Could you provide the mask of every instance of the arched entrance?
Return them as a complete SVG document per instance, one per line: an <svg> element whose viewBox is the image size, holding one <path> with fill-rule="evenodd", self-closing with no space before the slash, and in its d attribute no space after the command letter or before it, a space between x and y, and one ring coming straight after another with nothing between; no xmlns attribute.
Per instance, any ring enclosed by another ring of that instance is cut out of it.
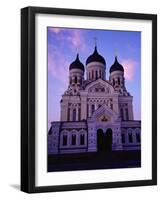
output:
<svg viewBox="0 0 161 200"><path fill-rule="evenodd" d="M97 132L97 151L100 152L104 151L104 134L102 129L98 129Z"/></svg>
<svg viewBox="0 0 161 200"><path fill-rule="evenodd" d="M110 128L106 130L106 135L105 133L106 140L105 138L106 141L105 146L106 150L110 152L111 150L112 152L112 129Z"/></svg>
<svg viewBox="0 0 161 200"><path fill-rule="evenodd" d="M112 151L112 129L107 129L106 133L104 133L102 129L98 129L97 132L97 152L108 152Z"/></svg>

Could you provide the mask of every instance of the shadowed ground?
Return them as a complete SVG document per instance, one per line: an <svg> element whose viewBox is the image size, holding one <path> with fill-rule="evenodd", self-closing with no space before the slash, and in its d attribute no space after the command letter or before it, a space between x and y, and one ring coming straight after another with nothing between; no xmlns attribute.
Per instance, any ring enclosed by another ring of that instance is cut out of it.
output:
<svg viewBox="0 0 161 200"><path fill-rule="evenodd" d="M127 168L132 168L141 167L141 152L139 151L119 151L115 152L104 152L88 153L70 154L56 155L52 155L48 156L48 172L59 171L66 171L83 170L102 169L106 169Z"/></svg>

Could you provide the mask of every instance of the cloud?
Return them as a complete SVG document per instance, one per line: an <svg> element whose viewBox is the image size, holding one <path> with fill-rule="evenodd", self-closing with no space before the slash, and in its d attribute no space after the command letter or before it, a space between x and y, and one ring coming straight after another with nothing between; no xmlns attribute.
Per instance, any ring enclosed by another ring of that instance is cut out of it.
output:
<svg viewBox="0 0 161 200"><path fill-rule="evenodd" d="M51 73L53 77L54 78L58 80L59 80L60 83L62 87L61 89L63 90L67 89L68 81L68 73L67 75L68 71L69 63L62 54L61 52L56 50L53 45L48 45L48 69L49 73Z"/></svg>
<svg viewBox="0 0 161 200"><path fill-rule="evenodd" d="M62 46L68 43L68 47L72 49L72 51L85 51L86 49L86 44L84 36L84 34L81 30L77 29L61 28L49 28L48 30L52 33L54 34L54 38L58 40L61 45Z"/></svg>
<svg viewBox="0 0 161 200"><path fill-rule="evenodd" d="M125 79L130 80L128 81L133 81L135 76L136 70L137 62L131 59L125 59L127 60L122 60L121 64L123 65L124 69Z"/></svg>
<svg viewBox="0 0 161 200"><path fill-rule="evenodd" d="M58 33L63 29L60 28L48 28L48 30L52 32L57 34Z"/></svg>
<svg viewBox="0 0 161 200"><path fill-rule="evenodd" d="M68 35L67 39L71 45L74 47L72 48L76 48L73 50L81 51L79 50L85 51L86 47L85 45L85 41L82 33L80 30L73 30L69 31L69 37Z"/></svg>

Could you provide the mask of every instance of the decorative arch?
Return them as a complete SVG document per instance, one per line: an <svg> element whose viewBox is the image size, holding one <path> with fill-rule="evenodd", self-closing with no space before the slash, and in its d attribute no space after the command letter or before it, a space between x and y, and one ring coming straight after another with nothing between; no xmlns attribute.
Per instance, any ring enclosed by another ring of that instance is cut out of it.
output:
<svg viewBox="0 0 161 200"><path fill-rule="evenodd" d="M104 121L108 122L106 121L111 121L113 122L119 119L117 118L119 117L117 113L111 109L105 104L104 104L96 110L93 114L91 118L91 120L102 119L100 118L105 119L107 119Z"/></svg>
<svg viewBox="0 0 161 200"><path fill-rule="evenodd" d="M112 85L108 82L101 79L97 79L97 80L90 83L86 86L85 91L88 92L93 91L93 88L97 88L95 87L99 86L103 88L105 88L106 91L108 91L108 93L113 93L114 91L114 89Z"/></svg>

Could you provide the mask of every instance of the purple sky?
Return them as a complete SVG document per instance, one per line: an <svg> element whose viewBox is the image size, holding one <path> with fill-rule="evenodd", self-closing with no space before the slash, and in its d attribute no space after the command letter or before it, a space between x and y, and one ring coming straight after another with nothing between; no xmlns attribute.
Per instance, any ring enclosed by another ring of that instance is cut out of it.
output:
<svg viewBox="0 0 161 200"><path fill-rule="evenodd" d="M118 61L123 65L125 73L125 83L127 89L133 97L134 119L139 120L141 119L141 110L140 106L141 96L140 94L141 82L140 78L141 74L141 32L121 31L86 29L55 28L47 28L48 40L47 46L48 50L48 125L52 121L60 121L60 102L61 96L66 89L68 85L69 68L69 64L75 60L77 51L79 52L79 56L82 63L84 64L88 56L93 53L94 47L94 38L97 37L97 48L99 53L105 58L106 62L106 78L109 79L109 67L113 64L116 51L118 57Z"/></svg>

